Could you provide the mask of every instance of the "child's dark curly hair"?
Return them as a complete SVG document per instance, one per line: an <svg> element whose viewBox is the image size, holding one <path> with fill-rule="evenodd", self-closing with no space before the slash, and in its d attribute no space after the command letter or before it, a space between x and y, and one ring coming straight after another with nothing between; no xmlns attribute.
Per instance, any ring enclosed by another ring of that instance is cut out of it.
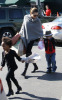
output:
<svg viewBox="0 0 62 100"><path fill-rule="evenodd" d="M12 40L8 37L2 37L2 42L3 42L11 48L12 44Z"/></svg>

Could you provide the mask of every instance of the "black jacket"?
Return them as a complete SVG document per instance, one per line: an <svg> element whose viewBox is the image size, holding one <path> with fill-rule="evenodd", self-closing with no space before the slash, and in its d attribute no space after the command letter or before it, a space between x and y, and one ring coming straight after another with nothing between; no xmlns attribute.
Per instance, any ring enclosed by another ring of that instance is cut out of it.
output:
<svg viewBox="0 0 62 100"><path fill-rule="evenodd" d="M53 37L50 39L44 38L45 50L46 52L48 48L48 39L49 41L49 48L51 52L52 50L52 45L55 50L55 41Z"/></svg>
<svg viewBox="0 0 62 100"><path fill-rule="evenodd" d="M15 51L10 49L11 50L7 53L9 54L5 54L4 50L2 53L2 59L1 66L4 67L6 62L8 69L16 70L18 66L17 65L15 61L15 56L17 60L18 59L20 62L21 60L21 59L17 54Z"/></svg>

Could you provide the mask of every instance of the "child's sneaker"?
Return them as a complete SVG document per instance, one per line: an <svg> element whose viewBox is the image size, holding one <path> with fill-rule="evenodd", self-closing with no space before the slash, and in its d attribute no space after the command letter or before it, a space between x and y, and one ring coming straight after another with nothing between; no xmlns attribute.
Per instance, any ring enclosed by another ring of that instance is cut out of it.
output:
<svg viewBox="0 0 62 100"><path fill-rule="evenodd" d="M20 94L18 93L23 90L22 89L20 86L17 90L16 94Z"/></svg>
<svg viewBox="0 0 62 100"><path fill-rule="evenodd" d="M37 72L35 71L38 70L38 67L36 67L31 73Z"/></svg>
<svg viewBox="0 0 62 100"><path fill-rule="evenodd" d="M15 94L14 93L12 89L11 92L10 90L6 96L10 96Z"/></svg>
<svg viewBox="0 0 62 100"><path fill-rule="evenodd" d="M55 72L57 68L56 66L53 70L52 68L52 73L56 73Z"/></svg>
<svg viewBox="0 0 62 100"><path fill-rule="evenodd" d="M50 71L53 73L55 73L55 70Z"/></svg>
<svg viewBox="0 0 62 100"><path fill-rule="evenodd" d="M46 73L51 73L51 68L50 68L48 69L47 69Z"/></svg>

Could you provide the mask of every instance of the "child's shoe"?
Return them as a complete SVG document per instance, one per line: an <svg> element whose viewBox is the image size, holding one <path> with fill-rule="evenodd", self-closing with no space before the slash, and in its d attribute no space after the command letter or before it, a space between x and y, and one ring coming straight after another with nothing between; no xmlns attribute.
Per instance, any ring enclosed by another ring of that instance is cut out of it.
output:
<svg viewBox="0 0 62 100"><path fill-rule="evenodd" d="M16 94L19 94L20 91L22 91L22 88L20 87L18 87Z"/></svg>
<svg viewBox="0 0 62 100"><path fill-rule="evenodd" d="M11 92L10 90L6 96L10 96L15 94L14 93L12 89Z"/></svg>
<svg viewBox="0 0 62 100"><path fill-rule="evenodd" d="M56 73L55 72L57 68L56 66L53 70L52 68L52 73Z"/></svg>
<svg viewBox="0 0 62 100"><path fill-rule="evenodd" d="M52 73L55 73L55 70L52 70Z"/></svg>
<svg viewBox="0 0 62 100"><path fill-rule="evenodd" d="M38 69L38 67L37 67L30 73L33 73L37 71Z"/></svg>
<svg viewBox="0 0 62 100"><path fill-rule="evenodd" d="M50 68L48 69L47 69L46 73L51 73L51 68Z"/></svg>

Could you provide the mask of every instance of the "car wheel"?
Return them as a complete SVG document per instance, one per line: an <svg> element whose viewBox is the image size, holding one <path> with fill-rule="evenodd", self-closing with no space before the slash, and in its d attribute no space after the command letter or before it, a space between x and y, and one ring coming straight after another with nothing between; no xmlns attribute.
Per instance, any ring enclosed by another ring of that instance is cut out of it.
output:
<svg viewBox="0 0 62 100"><path fill-rule="evenodd" d="M0 34L0 44L1 42L2 37L7 37L12 38L14 36L14 32L12 30L8 29L3 29Z"/></svg>

